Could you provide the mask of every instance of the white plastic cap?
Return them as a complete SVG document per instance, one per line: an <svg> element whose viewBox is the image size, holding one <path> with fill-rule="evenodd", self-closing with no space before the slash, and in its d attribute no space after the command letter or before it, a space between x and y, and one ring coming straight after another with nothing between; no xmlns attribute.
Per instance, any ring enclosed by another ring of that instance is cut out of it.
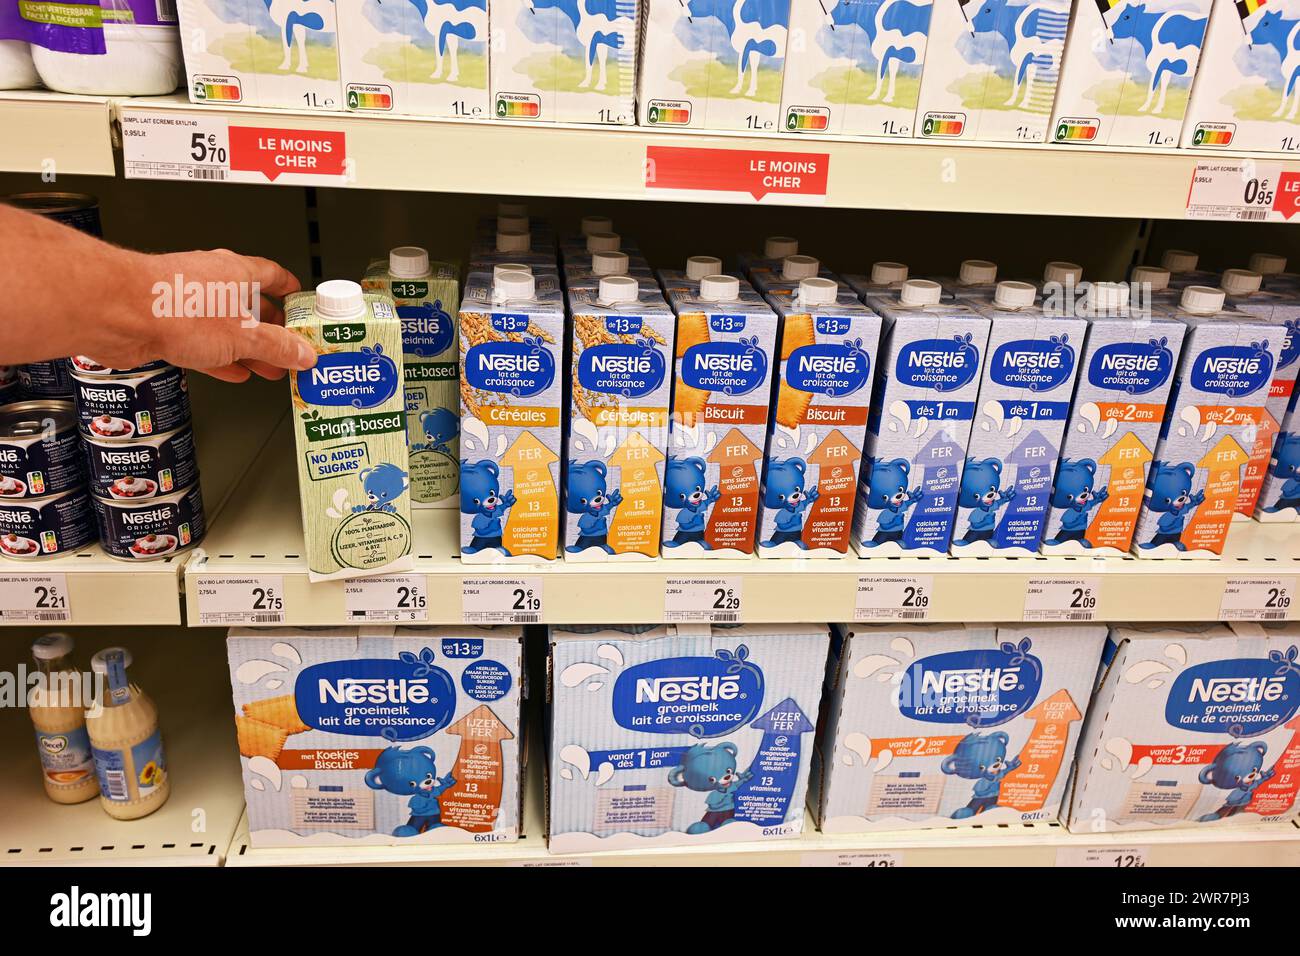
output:
<svg viewBox="0 0 1300 956"><path fill-rule="evenodd" d="M494 277L494 297L499 301L512 301L532 299L535 295L536 283L535 279L531 272L513 271L505 271Z"/></svg>
<svg viewBox="0 0 1300 956"><path fill-rule="evenodd" d="M782 277L788 281L797 281L817 276L820 269L820 261L814 257L802 255L792 255L784 258L782 265Z"/></svg>
<svg viewBox="0 0 1300 956"><path fill-rule="evenodd" d="M602 216L586 216L581 219L580 231L583 236L587 236L593 233L609 233L613 231L613 224L610 218Z"/></svg>
<svg viewBox="0 0 1300 956"><path fill-rule="evenodd" d="M507 253L528 252L531 246L531 235L529 231L510 230L506 231L498 231L496 235L496 252L501 253Z"/></svg>
<svg viewBox="0 0 1300 956"><path fill-rule="evenodd" d="M722 270L722 263L720 258L711 256L692 256L687 259L686 266L686 275L688 279L695 281L700 280L706 276L719 274Z"/></svg>
<svg viewBox="0 0 1300 956"><path fill-rule="evenodd" d="M610 275L601 279L599 286L599 300L606 304L616 304L636 302L639 295L639 284L635 278L624 275Z"/></svg>
<svg viewBox="0 0 1300 956"><path fill-rule="evenodd" d="M519 216L524 217L528 217L528 209L527 204L519 202L509 202L501 201L497 203L497 216L502 217Z"/></svg>
<svg viewBox="0 0 1300 956"><path fill-rule="evenodd" d="M365 313L365 306L362 287L357 283L350 280L337 279L324 281L316 287L316 311L320 316L330 319L345 319L352 318Z"/></svg>
<svg viewBox="0 0 1300 956"><path fill-rule="evenodd" d="M133 663L132 655L127 649L120 647L109 647L97 652L91 659L91 668L94 673L108 674L108 663L107 659L110 654L116 652L121 654L123 666L129 668Z"/></svg>
<svg viewBox="0 0 1300 956"><path fill-rule="evenodd" d="M740 296L740 286L738 278L725 275L709 275L701 278L700 283L699 296L702 300L715 302L734 301Z"/></svg>
<svg viewBox="0 0 1300 956"><path fill-rule="evenodd" d="M908 265L899 262L881 261L873 264L871 269L870 280L874 285L886 285L906 281L909 274Z"/></svg>
<svg viewBox="0 0 1300 956"><path fill-rule="evenodd" d="M532 270L531 266L523 263L500 263L493 266L493 275L494 283L499 278L502 273L515 271L528 273L531 274Z"/></svg>
<svg viewBox="0 0 1300 956"><path fill-rule="evenodd" d="M1262 275L1274 275L1286 271L1287 261L1286 256L1268 253L1256 253L1251 256L1249 263L1249 269Z"/></svg>
<svg viewBox="0 0 1300 956"><path fill-rule="evenodd" d="M527 215L498 215L496 224L498 232L526 232L530 231L530 223Z"/></svg>
<svg viewBox="0 0 1300 956"><path fill-rule="evenodd" d="M51 660L68 655L73 651L74 645L73 638L69 634L62 632L53 632L36 639L32 645L31 651L34 658L38 660Z"/></svg>
<svg viewBox="0 0 1300 956"><path fill-rule="evenodd" d="M1162 258L1161 265L1172 273L1192 272L1196 269L1200 258L1197 253L1185 250L1170 249L1166 251Z"/></svg>
<svg viewBox="0 0 1300 956"><path fill-rule="evenodd" d="M1157 266L1137 266L1132 269L1130 276L1132 282L1149 284L1152 291L1157 292L1168 288L1171 276L1170 271L1165 268Z"/></svg>
<svg viewBox="0 0 1300 956"><path fill-rule="evenodd" d="M838 291L838 284L833 280L819 277L803 278L798 285L798 296L801 303L806 306L814 306L832 304L836 302Z"/></svg>
<svg viewBox="0 0 1300 956"><path fill-rule="evenodd" d="M618 234L611 232L595 232L587 234L586 248L589 253L619 251L621 247L621 238Z"/></svg>
<svg viewBox="0 0 1300 956"><path fill-rule="evenodd" d="M626 253L620 252L607 252L603 251L592 253L591 272L597 276L624 276L628 274L629 259Z"/></svg>
<svg viewBox="0 0 1300 956"><path fill-rule="evenodd" d="M1037 290L1032 284L1024 282L1007 280L998 282L995 288L993 303L996 307L1003 309L1016 310L1032 306L1036 297Z"/></svg>
<svg viewBox="0 0 1300 956"><path fill-rule="evenodd" d="M1224 271L1220 284L1222 289L1229 295L1249 295L1260 290L1263 275L1254 271L1239 269L1229 269Z"/></svg>
<svg viewBox="0 0 1300 956"><path fill-rule="evenodd" d="M1085 308L1088 314L1097 315L1113 314L1124 310L1128 305L1131 289L1127 283L1093 282L1088 284L1085 293ZM1139 281L1136 277L1133 281Z"/></svg>
<svg viewBox="0 0 1300 956"><path fill-rule="evenodd" d="M1082 267L1078 264L1066 261L1053 261L1046 264L1044 272L1044 282L1065 283L1069 281L1077 283L1081 280L1083 273Z"/></svg>
<svg viewBox="0 0 1300 956"><path fill-rule="evenodd" d="M926 306L935 305L940 302L942 292L940 284L931 280L919 279L909 279L902 284L900 291L900 304L907 306Z"/></svg>
<svg viewBox="0 0 1300 956"><path fill-rule="evenodd" d="M995 283L997 276L997 264L989 260L968 259L961 261L958 278L961 283L967 285Z"/></svg>
<svg viewBox="0 0 1300 956"><path fill-rule="evenodd" d="M1184 288L1180 302L1180 308L1190 313L1210 315L1219 312L1224 304L1225 294L1223 290L1205 286L1194 286Z"/></svg>
<svg viewBox="0 0 1300 956"><path fill-rule="evenodd" d="M764 257L770 259L784 259L789 256L798 254L799 244L796 238L784 236L775 236L766 238L764 248Z"/></svg>
<svg viewBox="0 0 1300 956"><path fill-rule="evenodd" d="M399 278L418 278L427 275L429 271L429 256L427 250L414 246L403 246L392 249L389 254L389 273L393 276Z"/></svg>

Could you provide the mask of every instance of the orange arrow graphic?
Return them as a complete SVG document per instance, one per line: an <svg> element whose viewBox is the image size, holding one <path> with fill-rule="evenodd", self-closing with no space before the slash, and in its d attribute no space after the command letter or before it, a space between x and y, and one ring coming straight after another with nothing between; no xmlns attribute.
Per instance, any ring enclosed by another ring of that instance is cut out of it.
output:
<svg viewBox="0 0 1300 956"><path fill-rule="evenodd" d="M1272 765L1273 776L1257 788L1244 812L1258 813L1263 816L1273 816L1287 813L1296 802L1297 793L1300 789L1300 717L1296 717L1284 726L1294 732L1282 754Z"/></svg>
<svg viewBox="0 0 1300 956"><path fill-rule="evenodd" d="M848 550L855 496L857 464L860 460L860 450L837 429L832 429L823 439L808 459L812 475L807 484L812 487L814 479L819 496L813 503L803 528L802 541L807 549L828 548L844 553ZM812 474L811 467L816 466L817 471Z"/></svg>
<svg viewBox="0 0 1300 956"><path fill-rule="evenodd" d="M1126 553L1130 548L1146 482L1146 468L1153 458L1152 453L1132 432L1128 432L1099 459L1099 466L1109 466L1107 497L1098 507L1086 533L1086 539L1095 547L1112 547Z"/></svg>
<svg viewBox="0 0 1300 956"><path fill-rule="evenodd" d="M514 736L488 706L480 705L446 729L446 733L462 737L453 775L457 782L439 798L443 824L472 832L491 832L500 809L504 777L501 741L510 739Z"/></svg>
<svg viewBox="0 0 1300 956"><path fill-rule="evenodd" d="M754 464L763 458L763 452L740 429L732 427L706 459L719 467L719 490L721 497L715 505L706 528L706 540L713 549L729 548L747 552L753 552L759 492L759 470Z"/></svg>
<svg viewBox="0 0 1300 956"><path fill-rule="evenodd" d="M1024 714L1025 718L1034 721L1034 727L1019 754L1021 765L1002 780L998 804L1026 812L1042 809L1065 760L1070 723L1081 720L1082 716L1067 691L1062 689Z"/></svg>
<svg viewBox="0 0 1300 956"><path fill-rule="evenodd" d="M1236 503L1236 512L1248 516L1253 516L1257 500L1270 464L1275 437L1280 430L1280 425L1271 412L1266 409L1257 431L1255 440L1242 479Z"/></svg>
<svg viewBox="0 0 1300 956"><path fill-rule="evenodd" d="M529 554L548 559L556 558L559 536L556 479L551 467L560 460L557 455L528 431L523 431L515 440L501 459L501 467L513 469L513 486L516 502L511 508L504 528L503 545L511 555Z"/></svg>
<svg viewBox="0 0 1300 956"><path fill-rule="evenodd" d="M632 432L608 460L609 468L618 468L620 493L623 499L612 519L607 540L616 553L639 553L654 557L658 555L661 530L663 496L659 468L665 457L663 451L653 445L639 432Z"/></svg>
<svg viewBox="0 0 1300 956"><path fill-rule="evenodd" d="M1249 460L1249 456L1231 435L1224 435L1198 463L1198 468L1207 469L1203 503L1197 507L1180 540L1190 550L1208 550L1216 554L1220 554L1237 504L1242 466Z"/></svg>

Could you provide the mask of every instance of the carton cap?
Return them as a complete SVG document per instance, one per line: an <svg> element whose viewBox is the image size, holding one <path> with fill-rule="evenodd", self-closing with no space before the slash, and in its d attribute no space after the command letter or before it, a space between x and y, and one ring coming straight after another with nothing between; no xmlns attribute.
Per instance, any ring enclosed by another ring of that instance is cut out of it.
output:
<svg viewBox="0 0 1300 956"><path fill-rule="evenodd" d="M599 300L605 304L613 304L628 303L637 301L639 294L639 284L636 279L625 275L608 275L601 279L599 286Z"/></svg>
<svg viewBox="0 0 1300 956"><path fill-rule="evenodd" d="M536 285L534 276L530 272L514 271L506 271L494 276L494 297L500 301L528 300L534 298Z"/></svg>
<svg viewBox="0 0 1300 956"><path fill-rule="evenodd" d="M493 276L494 284L503 272L523 272L531 274L532 270L531 266L523 263L500 263L493 266Z"/></svg>
<svg viewBox="0 0 1300 956"><path fill-rule="evenodd" d="M919 279L909 279L902 284L900 291L900 303L906 306L927 306L939 304L941 298L941 287L938 283L931 280Z"/></svg>
<svg viewBox="0 0 1300 956"><path fill-rule="evenodd" d="M626 253L602 251L593 253L591 268L593 274L597 276L625 276L628 271L629 259Z"/></svg>
<svg viewBox="0 0 1300 956"><path fill-rule="evenodd" d="M781 259L798 254L799 244L796 238L785 236L774 236L766 238L764 248L764 257L770 259Z"/></svg>
<svg viewBox="0 0 1300 956"><path fill-rule="evenodd" d="M365 313L365 305L362 288L359 284L350 280L337 279L324 281L316 287L316 299L315 310L319 316L329 319L347 319L356 317Z"/></svg>
<svg viewBox="0 0 1300 956"><path fill-rule="evenodd" d="M429 256L427 250L414 246L401 246L391 250L389 254L389 272L393 277L402 278L417 278L427 275L429 271Z"/></svg>
<svg viewBox="0 0 1300 956"><path fill-rule="evenodd" d="M498 215L496 224L498 232L526 232L530 231L530 223L527 215Z"/></svg>
<svg viewBox="0 0 1300 956"><path fill-rule="evenodd" d="M618 234L611 232L587 232L586 248L589 253L620 251L621 246L621 238Z"/></svg>
<svg viewBox="0 0 1300 956"><path fill-rule="evenodd" d="M1024 282L1006 280L997 283L993 302L998 308L1016 310L1033 305L1036 295L1036 289L1032 284Z"/></svg>
<svg viewBox="0 0 1300 956"><path fill-rule="evenodd" d="M906 281L909 274L908 266L902 263L889 261L883 261L872 264L870 279L873 284L880 285L886 285Z"/></svg>
<svg viewBox="0 0 1300 956"><path fill-rule="evenodd" d="M838 295L838 286L836 282L830 279L815 277L801 279L798 288L798 296L801 303L806 306L826 305L835 303Z"/></svg>
<svg viewBox="0 0 1300 956"><path fill-rule="evenodd" d="M1077 283L1082 279L1083 268L1078 264L1066 261L1053 261L1046 264L1043 282L1063 283L1070 281Z"/></svg>
<svg viewBox="0 0 1300 956"><path fill-rule="evenodd" d="M699 297L703 300L716 302L733 301L739 297L740 291L740 286L738 278L725 275L711 275L703 277L700 281Z"/></svg>
<svg viewBox="0 0 1300 956"><path fill-rule="evenodd" d="M958 278L961 283L966 285L981 284L987 284L996 281L997 275L997 264L989 260L968 259L961 261Z"/></svg>
<svg viewBox="0 0 1300 956"><path fill-rule="evenodd" d="M531 235L528 231L508 230L506 231L498 231L496 235L496 252L503 253L527 252L531 246Z"/></svg>
<svg viewBox="0 0 1300 956"><path fill-rule="evenodd" d="M1227 269L1222 275L1220 285L1224 292L1230 295L1249 295L1260 290L1263 275L1255 271L1240 269Z"/></svg>
<svg viewBox="0 0 1300 956"><path fill-rule="evenodd" d="M496 209L498 217L520 216L523 217L528 217L528 208L526 203L518 202L512 202L498 201Z"/></svg>
<svg viewBox="0 0 1300 956"><path fill-rule="evenodd" d="M1197 253L1185 250L1172 249L1166 251L1162 258L1161 265L1172 273L1190 272L1196 269L1200 258Z"/></svg>
<svg viewBox="0 0 1300 956"><path fill-rule="evenodd" d="M1184 288L1180 302L1180 308L1187 312L1210 315L1219 312L1224 304L1225 294L1222 289L1217 289L1206 286L1194 286Z"/></svg>
<svg viewBox="0 0 1300 956"><path fill-rule="evenodd" d="M792 255L784 258L782 266L782 277L789 281L796 281L817 276L820 269L820 261L814 257L801 255Z"/></svg>
<svg viewBox="0 0 1300 956"><path fill-rule="evenodd" d="M132 655L127 649L120 647L109 647L101 650L94 654L91 660L91 668L94 673L108 674L108 665L107 658L111 653L116 652L121 653L123 666L129 668L133 663Z"/></svg>
<svg viewBox="0 0 1300 956"><path fill-rule="evenodd" d="M722 263L720 258L711 256L692 256L687 259L686 266L686 275L689 280L698 281L706 276L719 274L722 270Z"/></svg>
<svg viewBox="0 0 1300 956"><path fill-rule="evenodd" d="M37 639L33 643L31 650L33 657L38 660L51 660L68 655L73 651L74 645L73 638L65 632L52 632Z"/></svg>
<svg viewBox="0 0 1300 956"><path fill-rule="evenodd" d="M1268 253L1256 253L1251 256L1248 267L1251 271L1266 275L1275 275L1285 271L1287 264L1287 258L1281 255Z"/></svg>
<svg viewBox="0 0 1300 956"><path fill-rule="evenodd" d="M580 226L580 231L583 236L587 236L593 233L609 233L613 231L612 219L604 216L584 216L581 221Z"/></svg>
<svg viewBox="0 0 1300 956"><path fill-rule="evenodd" d="M1131 279L1134 283L1148 283L1154 293L1168 288L1171 276L1169 269L1157 266L1135 266L1130 273Z"/></svg>
<svg viewBox="0 0 1300 956"><path fill-rule="evenodd" d="M1085 294L1085 307L1089 314L1103 315L1118 312L1128 305L1131 289L1126 283L1094 282L1088 284ZM1134 281L1138 281L1135 275Z"/></svg>

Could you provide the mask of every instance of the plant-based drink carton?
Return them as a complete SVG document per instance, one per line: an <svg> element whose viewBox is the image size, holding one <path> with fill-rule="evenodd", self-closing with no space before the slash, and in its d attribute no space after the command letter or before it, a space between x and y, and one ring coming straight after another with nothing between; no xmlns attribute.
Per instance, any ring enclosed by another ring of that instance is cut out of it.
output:
<svg viewBox="0 0 1300 956"><path fill-rule="evenodd" d="M976 411L960 487L951 553L1032 557L1038 553L1051 499L1054 478L1078 371L1078 357L1088 329L1086 320L1069 315L1047 314L1034 303L1037 290L1028 282L1000 282L992 300L975 306L992 321Z"/></svg>
<svg viewBox="0 0 1300 956"><path fill-rule="evenodd" d="M227 644L250 835L253 846L491 843L518 840L521 814L521 760L522 632L520 628L418 627L232 629Z"/></svg>
<svg viewBox="0 0 1300 956"><path fill-rule="evenodd" d="M415 507L454 508L459 503L459 377L456 320L459 309L459 286L456 267L448 263L430 261L426 249L407 246L394 248L387 259L372 261L361 283L364 289L389 296L395 303L403 334L404 381L410 472L410 494Z"/></svg>
<svg viewBox="0 0 1300 956"><path fill-rule="evenodd" d="M1296 47L1295 32L1300 22L1300 0L1215 0L1204 42L1202 56L1182 130L1181 146L1207 151L1258 151L1287 153L1300 151L1300 135L1295 127L1300 106L1300 87L1295 83L1300 48Z"/></svg>
<svg viewBox="0 0 1300 956"><path fill-rule="evenodd" d="M946 555L951 540L963 470L991 321L967 306L953 302L940 304L941 286L929 280L909 280L893 295L867 298L867 305L882 315L882 339L873 390L852 534L860 556Z"/></svg>
<svg viewBox="0 0 1300 956"><path fill-rule="evenodd" d="M493 116L502 120L629 125L636 123L635 97L638 47L637 30L639 14L636 0L492 0L489 11L492 46L490 66Z"/></svg>
<svg viewBox="0 0 1300 956"><path fill-rule="evenodd" d="M921 137L933 139L991 141L1042 142L1047 136L1070 15L1070 0L935 0L915 122Z"/></svg>
<svg viewBox="0 0 1300 956"><path fill-rule="evenodd" d="M976 825L991 826L1057 819L1106 635L1105 625L869 625L839 625L833 635L825 712L817 749L821 780L820 828L827 833Z"/></svg>
<svg viewBox="0 0 1300 956"><path fill-rule="evenodd" d="M771 400L778 320L768 303L741 280L726 276L706 276L695 289L672 293L669 300L677 315L674 388L665 481L664 557L744 557L754 553L759 521L760 484Z"/></svg>
<svg viewBox="0 0 1300 956"><path fill-rule="evenodd" d="M788 133L837 133L883 137L910 137L914 135L916 110L931 14L931 0L835 0L829 3L793 3L782 93L782 129Z"/></svg>
<svg viewBox="0 0 1300 956"><path fill-rule="evenodd" d="M1266 414L1266 404L1286 336L1284 331L1261 320L1223 309L1223 291L1190 285L1173 315L1187 326L1176 378L1149 474L1143 505L1137 521L1134 553L1140 557L1216 557L1222 553L1239 497L1244 470Z"/></svg>
<svg viewBox="0 0 1300 956"><path fill-rule="evenodd" d="M342 110L344 106L340 77L336 4L330 0L177 0L189 95L191 102L314 110Z"/></svg>
<svg viewBox="0 0 1300 956"><path fill-rule="evenodd" d="M473 563L552 560L558 556L561 535L560 464L564 451L562 439L562 368L566 328L562 293L540 292L533 274L506 270L493 280L468 284L462 299L460 323L461 395L461 560Z"/></svg>
<svg viewBox="0 0 1300 956"><path fill-rule="evenodd" d="M549 848L560 853L667 845L750 841L792 837L802 833L813 736L825 670L828 638L824 626L804 625L652 625L643 627L552 629L550 639Z"/></svg>
<svg viewBox="0 0 1300 956"><path fill-rule="evenodd" d="M646 288L629 276L604 277L597 288L570 288L568 299L572 330L570 392L570 421L564 482L565 528L565 559L573 561L601 561L655 558L659 555L664 501L663 487L672 382L670 375L676 317L656 287Z"/></svg>
<svg viewBox="0 0 1300 956"><path fill-rule="evenodd" d="M848 289L827 278L807 278L793 297L769 296L781 322L777 393L770 424L760 499L759 556L842 557L850 548L853 516L882 320Z"/></svg>
<svg viewBox="0 0 1300 956"><path fill-rule="evenodd" d="M488 87L488 0L353 0L338 5L341 69L346 108L354 112L408 114L456 119L491 118Z"/></svg>
<svg viewBox="0 0 1300 956"><path fill-rule="evenodd" d="M1052 122L1052 140L1059 143L1123 146L1177 147L1213 0L1078 0L1072 16Z"/></svg>
<svg viewBox="0 0 1300 956"><path fill-rule="evenodd" d="M1079 745L1067 823L1072 832L1089 833L1204 825L1256 824L1287 819L1294 814L1300 779L1300 732L1295 718L1300 701L1300 668L1297 664L1300 630L1295 624L1234 623L1231 630L1220 624L1115 627L1107 641L1101 674Z"/></svg>
<svg viewBox="0 0 1300 956"><path fill-rule="evenodd" d="M403 331L391 297L365 293L357 283L331 279L310 292L293 293L285 301L285 327L300 334L318 353L317 365L290 377L305 553L312 582L407 570L413 567L406 415L403 387Z"/></svg>

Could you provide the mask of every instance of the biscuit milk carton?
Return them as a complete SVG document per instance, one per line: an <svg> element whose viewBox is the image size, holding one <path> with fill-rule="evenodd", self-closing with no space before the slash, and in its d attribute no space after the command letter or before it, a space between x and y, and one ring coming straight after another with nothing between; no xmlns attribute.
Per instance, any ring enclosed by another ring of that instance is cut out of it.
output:
<svg viewBox="0 0 1300 956"><path fill-rule="evenodd" d="M1300 724L1295 719L1300 700L1300 628L1295 624L1233 623L1231 630L1221 624L1115 627L1107 641L1102 672L1079 745L1066 822L1072 832L1087 833L1209 825L1256 824L1287 819L1294 815L1300 780Z"/></svg>
<svg viewBox="0 0 1300 956"><path fill-rule="evenodd" d="M460 315L461 399L461 561L473 563L555 560L560 548L560 464L564 449L562 441L562 391L565 320L563 297L559 292L538 292L533 274L505 270L490 283L484 280L467 286Z"/></svg>
<svg viewBox="0 0 1300 956"><path fill-rule="evenodd" d="M782 91L782 129L788 133L838 133L879 137L913 137L917 101L931 15L931 0L836 0L830 3L793 3Z"/></svg>
<svg viewBox="0 0 1300 956"><path fill-rule="evenodd" d="M402 326L405 394L410 472L410 492L414 506L452 508L458 505L459 465L459 377L456 323L459 307L459 287L456 268L448 263L430 261L426 249L408 246L393 248L388 258L371 262L361 283L364 289L392 297Z"/></svg>
<svg viewBox="0 0 1300 956"><path fill-rule="evenodd" d="M1070 0L934 0L925 66L920 89L916 122L919 135L928 139L992 141L1043 142L1048 132L1070 14Z"/></svg>
<svg viewBox="0 0 1300 956"><path fill-rule="evenodd" d="M636 123L635 92L637 69L638 0L492 0L489 9L492 50L490 60L493 117L504 120L630 125Z"/></svg>
<svg viewBox="0 0 1300 956"><path fill-rule="evenodd" d="M488 0L387 0L353 0L338 5L341 69L346 108L354 112L410 114L455 119L490 118L488 75Z"/></svg>
<svg viewBox="0 0 1300 956"><path fill-rule="evenodd" d="M951 540L964 461L974 415L990 325L989 319L960 303L940 303L941 287L933 281L910 279L892 296L868 297L866 302L882 316L882 339L872 396L852 534L859 556L946 555Z"/></svg>
<svg viewBox="0 0 1300 956"><path fill-rule="evenodd" d="M1130 312L1124 299L1127 286L1094 283L1090 286L1087 341L1079 362L1078 380L1057 466L1041 551L1045 554L1127 554L1131 547L1136 523L1187 326L1177 320Z"/></svg>
<svg viewBox="0 0 1300 956"><path fill-rule="evenodd" d="M781 320L777 394L770 425L760 497L759 556L841 557L849 551L855 500L879 342L881 320L848 289L828 278L804 278L793 297L769 296Z"/></svg>
<svg viewBox="0 0 1300 956"><path fill-rule="evenodd" d="M725 274L722 261L719 257L704 255L687 257L684 269L663 269L655 270L655 276L665 294L670 297L675 293L698 288L699 282L706 276Z"/></svg>
<svg viewBox="0 0 1300 956"><path fill-rule="evenodd" d="M1052 493L1053 482L1078 370L1078 358L1088 329L1086 320L1069 315L1048 313L1034 303L1037 290L1028 282L1000 281L991 302L980 302L976 308L992 319L977 408L962 474L952 546L952 554L995 554L1003 556L1032 556L1038 553Z"/></svg>
<svg viewBox="0 0 1300 956"><path fill-rule="evenodd" d="M888 296L897 292L909 277L909 267L904 263L885 261L872 263L870 274L843 274L840 279L860 297L873 296Z"/></svg>
<svg viewBox="0 0 1300 956"><path fill-rule="evenodd" d="M778 270L770 271L759 269L754 270L750 279L756 290L766 297L774 295L788 299L795 295L804 279L816 277L837 281L835 274L821 265L820 260L815 257L804 255L793 255L783 259Z"/></svg>
<svg viewBox="0 0 1300 956"><path fill-rule="evenodd" d="M349 578L413 568L402 329L391 297L363 292L359 284L344 280L322 282L315 292L292 293L285 301L285 326L303 337L319 353L316 366L291 376L294 430L306 558L311 581Z"/></svg>
<svg viewBox="0 0 1300 956"><path fill-rule="evenodd" d="M1235 513L1244 470L1266 416L1266 404L1286 335L1283 329L1240 313L1223 310L1224 292L1196 285L1184 289L1180 307L1172 313L1187 326L1177 375L1148 477L1144 501L1137 522L1134 553L1140 557L1216 557L1221 554Z"/></svg>
<svg viewBox="0 0 1300 956"><path fill-rule="evenodd" d="M227 644L251 843L255 846L481 843L515 841L520 833L521 797L522 630L517 627L420 627L232 629Z"/></svg>
<svg viewBox="0 0 1300 956"><path fill-rule="evenodd" d="M1300 21L1300 0L1215 0L1204 42L1203 53L1182 130L1181 146L1207 151L1257 151L1287 153L1300 151L1300 135L1296 127L1300 101L1300 86L1294 81L1300 64L1300 50L1294 37Z"/></svg>
<svg viewBox="0 0 1300 956"><path fill-rule="evenodd" d="M707 129L759 131L780 131L781 96L791 4L788 0L764 0L742 3L731 0L641 0L644 10L638 104L640 125L668 129Z"/></svg>
<svg viewBox="0 0 1300 956"><path fill-rule="evenodd" d="M1106 634L1105 625L1022 624L996 627L989 625L840 625L833 636L826 708L817 746L821 779L820 828L825 833L978 825L991 826L1057 819Z"/></svg>
<svg viewBox="0 0 1300 956"><path fill-rule="evenodd" d="M550 639L549 848L560 853L684 844L756 841L797 836L803 829L813 736L826 664L828 637L823 625L649 625L637 628L552 628Z"/></svg>
<svg viewBox="0 0 1300 956"><path fill-rule="evenodd" d="M1212 0L1079 0L1074 6L1052 121L1052 140L1060 143L1123 146L1177 147L1188 99L1193 86Z"/></svg>
<svg viewBox="0 0 1300 956"><path fill-rule="evenodd" d="M945 292L962 301L972 300L987 301L992 299L998 285L998 266L994 261L978 259L966 259L960 263L957 277L940 280Z"/></svg>
<svg viewBox="0 0 1300 956"><path fill-rule="evenodd" d="M313 110L342 110L344 106L340 77L336 4L331 0L176 0L190 102Z"/></svg>
<svg viewBox="0 0 1300 956"><path fill-rule="evenodd" d="M567 296L572 326L570 393L570 422L564 479L565 531L565 559L573 561L600 561L656 558L659 554L664 500L663 486L672 382L670 375L676 317L656 287L646 288L631 276L602 277L598 288L571 288Z"/></svg>
<svg viewBox="0 0 1300 956"><path fill-rule="evenodd" d="M707 276L693 289L673 293L670 301L677 315L674 382L668 453L664 482L663 557L737 558L753 554L759 527L760 484L771 400L778 320L768 303L748 285L731 276Z"/></svg>
<svg viewBox="0 0 1300 956"><path fill-rule="evenodd" d="M742 252L737 255L738 263L743 274L752 283L756 275L767 272L781 272L786 258L799 255L800 251L798 238L783 236L770 236L765 239L762 254L751 251Z"/></svg>
<svg viewBox="0 0 1300 956"><path fill-rule="evenodd" d="M598 290L602 280L607 277L631 277L643 287L656 292L660 291L660 287L648 262L641 255L630 256L625 251L612 252L596 252L587 256L566 258L565 273L565 288L570 291L581 288L594 293Z"/></svg>

